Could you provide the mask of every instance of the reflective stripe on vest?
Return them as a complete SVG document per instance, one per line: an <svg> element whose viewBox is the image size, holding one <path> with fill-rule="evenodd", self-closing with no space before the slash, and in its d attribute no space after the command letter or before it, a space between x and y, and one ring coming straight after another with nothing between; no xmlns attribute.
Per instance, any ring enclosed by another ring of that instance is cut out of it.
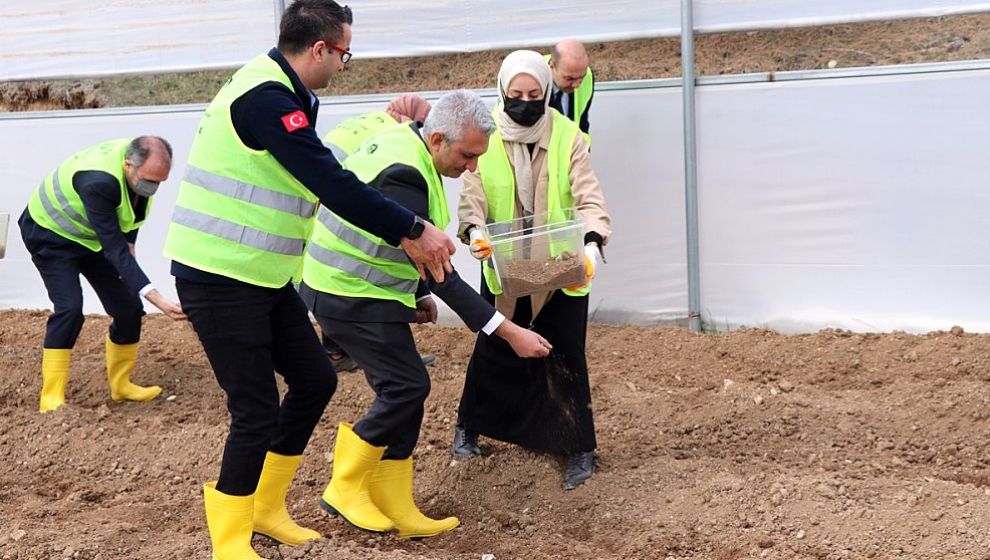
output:
<svg viewBox="0 0 990 560"><path fill-rule="evenodd" d="M565 220L563 211L574 206L570 180L571 154L575 139L580 132L578 126L555 109L551 109L552 125L547 157L548 180L547 209L550 223ZM494 222L501 222L515 219L516 193L515 177L500 132L496 131L490 138L489 149L479 158L478 169L488 205L488 219ZM492 294L501 296L502 290L490 261L484 261L482 265L484 278ZM590 284L578 290L563 290L566 295L583 296L589 292ZM496 112L501 107L496 105Z"/></svg>
<svg viewBox="0 0 990 560"><path fill-rule="evenodd" d="M172 219L174 223L246 246L265 251L280 254L294 256L301 256L305 248L305 241L284 237L262 231L186 208L176 207Z"/></svg>
<svg viewBox="0 0 990 560"><path fill-rule="evenodd" d="M55 196L59 205L58 209L53 205L43 181L40 185L39 190L40 201L44 208L47 215L55 221L58 225L69 233L84 239L92 240L96 240L95 233L87 233L83 231L65 217L63 213L80 223L91 229L91 225L87 219L76 212L71 207L61 191L60 182L58 178L58 169L54 173L54 188Z"/></svg>
<svg viewBox="0 0 990 560"><path fill-rule="evenodd" d="M318 205L318 198L293 176L267 150L256 150L244 145L234 129L230 111L232 104L247 92L263 83L277 83L292 91L292 82L275 60L263 54L246 64L222 87L202 118L190 151L186 174L180 185L174 214L165 243L165 255L187 266L259 286L277 288L299 278L306 242L312 230Z"/></svg>
<svg viewBox="0 0 990 560"><path fill-rule="evenodd" d="M86 148L72 155L47 176L32 194L27 208L33 220L40 226L96 252L102 250L102 246L87 216L85 207L72 182L72 178L79 172L92 171L104 172L116 179L121 200L116 209L118 224L122 232L129 232L141 226L144 220L137 221L131 203L131 193L124 176L124 156L131 139L120 139L106 142ZM150 197L145 216L150 212Z"/></svg>
<svg viewBox="0 0 990 560"><path fill-rule="evenodd" d="M363 253L372 257L385 259L405 263L408 258L403 249L384 244L376 243L343 223L337 216L322 206L317 217L318 222L331 233Z"/></svg>
<svg viewBox="0 0 990 560"><path fill-rule="evenodd" d="M341 147L331 142L324 141L324 145L332 152L335 158L338 162L342 164L347 159L348 155Z"/></svg>
<svg viewBox="0 0 990 560"><path fill-rule="evenodd" d="M346 297L362 297L396 301L408 307L415 308L415 292L419 282L418 271L403 250L389 245L381 239L347 222L326 209L321 207L304 262L303 279L307 285L318 291ZM442 230L449 220L442 182L433 164L432 157L420 136L409 126L394 126L380 131L367 140L346 160L344 167L353 172L364 182L370 183L376 180L382 171L395 164L402 164L416 169L427 183L430 219Z"/></svg>
<svg viewBox="0 0 990 560"><path fill-rule="evenodd" d="M75 210L70 204L62 190L61 181L59 177L61 170L57 168L53 173L53 188L55 196L60 206L60 210L72 219L90 229L93 227L87 218ZM92 238L96 238L93 234ZM47 191L46 194L46 200L47 198Z"/></svg>
<svg viewBox="0 0 990 560"><path fill-rule="evenodd" d="M415 293L420 278L410 279L399 278L388 274L376 268L371 267L361 260L327 249L315 244L310 244L307 254L317 261L329 267L335 268L352 275L379 287L388 288L402 292Z"/></svg>
<svg viewBox="0 0 990 560"><path fill-rule="evenodd" d="M317 203L299 197L270 190L215 174L189 164L184 180L211 192L253 204L307 218L311 218L316 207Z"/></svg>

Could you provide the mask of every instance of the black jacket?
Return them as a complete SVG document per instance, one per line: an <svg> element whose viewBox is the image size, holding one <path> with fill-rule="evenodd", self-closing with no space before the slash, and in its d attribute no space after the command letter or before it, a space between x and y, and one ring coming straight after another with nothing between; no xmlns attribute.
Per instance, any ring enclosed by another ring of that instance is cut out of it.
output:
<svg viewBox="0 0 990 560"><path fill-rule="evenodd" d="M564 94L558 90L554 91L552 87L551 98L549 106L559 111L574 122L574 116L575 104L574 93L566 94L568 98L568 113L564 113L561 109L562 104L557 93L563 96ZM587 134L590 134L590 127L589 116L594 96L593 90L589 99L587 107L578 124L581 131Z"/></svg>
<svg viewBox="0 0 990 560"><path fill-rule="evenodd" d="M131 293L135 295L150 282L129 250L128 244L136 241L138 229L127 233L122 232L117 214L117 207L122 203L120 184L117 178L106 171L78 171L72 178L72 185L82 202L91 225L102 247L101 254L112 264ZM65 258L84 257L94 253L84 246L60 236L55 233L36 224L26 209L21 219L21 227L27 245L36 246L43 244ZM136 194L128 189L136 222L145 219L148 207L148 198Z"/></svg>

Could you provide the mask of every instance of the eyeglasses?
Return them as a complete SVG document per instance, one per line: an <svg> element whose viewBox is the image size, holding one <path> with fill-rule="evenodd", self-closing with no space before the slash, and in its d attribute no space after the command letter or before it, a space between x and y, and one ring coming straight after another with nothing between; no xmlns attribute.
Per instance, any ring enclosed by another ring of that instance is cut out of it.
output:
<svg viewBox="0 0 990 560"><path fill-rule="evenodd" d="M342 63L346 64L352 58L353 54L349 51L332 43L326 42L325 44L331 49L340 53Z"/></svg>

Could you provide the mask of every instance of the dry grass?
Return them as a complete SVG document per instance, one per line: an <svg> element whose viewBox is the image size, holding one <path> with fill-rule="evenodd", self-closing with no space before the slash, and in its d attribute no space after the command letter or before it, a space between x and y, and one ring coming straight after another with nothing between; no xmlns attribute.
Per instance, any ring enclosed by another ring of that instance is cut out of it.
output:
<svg viewBox="0 0 990 560"><path fill-rule="evenodd" d="M707 75L825 68L831 60L839 67L864 66L990 58L990 14L832 26L774 31L728 33L699 36L696 45L696 66L699 74ZM343 75L321 94L329 95L492 87L499 65L507 50L395 59L354 60ZM92 91L100 106L129 106L208 102L232 71L137 76L94 80L53 82L49 84L57 105L58 92L79 87ZM598 81L609 81L679 76L680 70L680 41L676 38L588 44ZM30 84L0 84L0 110L26 110L37 105L16 103L17 96L4 93L22 87L38 87ZM537 50L546 51L547 46L534 46Z"/></svg>

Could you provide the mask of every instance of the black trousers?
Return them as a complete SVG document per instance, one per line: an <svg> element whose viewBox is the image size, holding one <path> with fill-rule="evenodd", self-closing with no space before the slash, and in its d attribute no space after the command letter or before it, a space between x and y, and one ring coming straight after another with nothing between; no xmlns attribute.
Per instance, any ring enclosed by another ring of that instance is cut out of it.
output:
<svg viewBox="0 0 990 560"><path fill-rule="evenodd" d="M338 343L328 336L326 335L324 330L324 334L322 336L322 344L327 353L332 354L338 354L343 353L343 350Z"/></svg>
<svg viewBox="0 0 990 560"><path fill-rule="evenodd" d="M106 313L113 318L108 332L111 341L118 344L131 344L139 342L144 309L139 297L129 292L113 265L100 254L68 240L52 242L51 235L40 235L36 230L43 229L32 221L24 219L25 212L20 221L22 238L42 279L53 307L53 312L47 320L44 348L53 349L72 349L84 324L83 297L80 275L86 278L98 296Z"/></svg>
<svg viewBox="0 0 990 560"><path fill-rule="evenodd" d="M204 348L218 382L227 395L227 406L231 416L230 430L224 449L217 490L229 495L246 496L255 492L267 451L289 456L301 455L337 386L337 377L309 320L307 309L291 285L276 289L245 285L232 286L199 283L177 278L176 285L180 301ZM280 404L275 372L282 375L289 389Z"/></svg>
<svg viewBox="0 0 990 560"><path fill-rule="evenodd" d="M354 431L363 440L377 447L387 447L382 459L399 460L410 457L417 443L424 414L424 403L431 389L429 375L417 351L411 329L407 323L393 322L350 322L316 315L322 331L329 334L364 371L366 378L377 396L367 412L354 426Z"/></svg>
<svg viewBox="0 0 990 560"><path fill-rule="evenodd" d="M585 352L587 329L588 296L572 297L557 290L534 319L529 296L518 299L512 320L519 325L532 325L532 329L546 338L554 346L548 358L526 359L518 357L507 342L500 338L479 333L467 370L458 413L458 422L467 429L488 437L545 452L568 453L591 451L597 447L591 399L591 393ZM494 298L483 280L480 294L491 302Z"/></svg>

